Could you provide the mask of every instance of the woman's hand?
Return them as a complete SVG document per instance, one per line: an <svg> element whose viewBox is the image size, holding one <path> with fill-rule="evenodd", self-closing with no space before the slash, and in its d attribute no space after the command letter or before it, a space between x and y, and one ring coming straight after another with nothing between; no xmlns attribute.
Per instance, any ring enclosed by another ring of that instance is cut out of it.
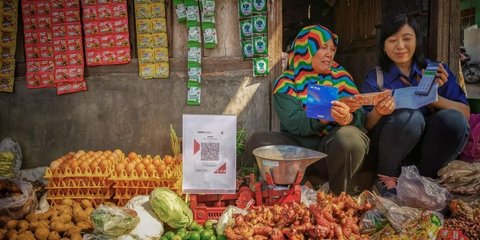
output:
<svg viewBox="0 0 480 240"><path fill-rule="evenodd" d="M435 80L439 87L443 86L448 80L449 73L448 75L448 73L444 67L443 64L440 63L437 71L436 78Z"/></svg>
<svg viewBox="0 0 480 240"><path fill-rule="evenodd" d="M332 101L332 103L331 114L334 120L334 121L343 126L346 125L351 124L349 123L353 120L353 116L352 114L349 106L345 103L338 101Z"/></svg>
<svg viewBox="0 0 480 240"><path fill-rule="evenodd" d="M377 104L374 106L374 110L380 114L381 115L388 115L392 113L395 109L395 102L393 97L391 96L390 96L383 99Z"/></svg>
<svg viewBox="0 0 480 240"><path fill-rule="evenodd" d="M350 112L354 112L358 110L362 105L359 100L355 97L354 96L352 97L345 97L339 100L344 103L350 107Z"/></svg>

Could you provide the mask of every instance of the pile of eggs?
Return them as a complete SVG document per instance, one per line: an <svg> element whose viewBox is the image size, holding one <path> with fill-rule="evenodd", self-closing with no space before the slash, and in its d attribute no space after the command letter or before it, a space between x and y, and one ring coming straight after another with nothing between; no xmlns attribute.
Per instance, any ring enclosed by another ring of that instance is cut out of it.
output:
<svg viewBox="0 0 480 240"><path fill-rule="evenodd" d="M141 176L143 172L144 173L151 177L154 172L158 172L158 176L163 176L163 175L167 169L177 164L181 163L181 158L177 157L173 158L173 157L169 155L165 155L163 159L158 155L151 157L149 154L144 157L134 152L130 152L127 157L118 162L115 167L115 171L118 176L124 175L131 176L133 172L136 172L137 176Z"/></svg>
<svg viewBox="0 0 480 240"><path fill-rule="evenodd" d="M85 173L88 169L92 172L99 171L103 173L125 158L125 154L121 150L117 149L113 151L108 150L104 151L90 151L86 152L80 149L78 152L70 152L63 156L51 162L49 167L52 172L56 171L56 169L60 169L61 174L65 174L68 168L72 173L78 169L81 173Z"/></svg>

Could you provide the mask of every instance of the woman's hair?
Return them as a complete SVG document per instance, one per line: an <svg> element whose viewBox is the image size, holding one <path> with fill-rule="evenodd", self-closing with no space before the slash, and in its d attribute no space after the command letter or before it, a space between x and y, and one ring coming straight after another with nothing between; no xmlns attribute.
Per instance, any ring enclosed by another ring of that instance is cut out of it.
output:
<svg viewBox="0 0 480 240"><path fill-rule="evenodd" d="M394 62L388 57L384 51L385 43L386 39L398 32L403 26L408 24L414 30L416 37L416 47L415 52L413 56L413 62L416 62L419 66L423 67L424 63L423 42L421 33L420 28L415 18L409 15L405 14L400 14L391 18L387 21L382 24L381 31L379 52L378 54L380 66L384 71L388 71Z"/></svg>

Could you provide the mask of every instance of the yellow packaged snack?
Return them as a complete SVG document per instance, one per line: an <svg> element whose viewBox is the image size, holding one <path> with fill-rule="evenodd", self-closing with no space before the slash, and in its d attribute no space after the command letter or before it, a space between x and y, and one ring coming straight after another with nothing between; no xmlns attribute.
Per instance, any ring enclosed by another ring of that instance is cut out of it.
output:
<svg viewBox="0 0 480 240"><path fill-rule="evenodd" d="M11 75L13 76L15 71L15 59L0 59L0 74Z"/></svg>
<svg viewBox="0 0 480 240"><path fill-rule="evenodd" d="M3 44L1 45L0 46L0 58L6 59L11 58L15 58L15 46L4 46Z"/></svg>
<svg viewBox="0 0 480 240"><path fill-rule="evenodd" d="M169 64L170 63L166 62L155 63L155 78L168 78L169 76Z"/></svg>
<svg viewBox="0 0 480 240"><path fill-rule="evenodd" d="M151 78L155 77L155 64L149 63L140 63L139 66L139 76L143 78Z"/></svg>
<svg viewBox="0 0 480 240"><path fill-rule="evenodd" d="M152 35L150 34L140 34L138 35L137 36L137 42L138 48L150 48L154 47L154 45L153 40L154 40Z"/></svg>
<svg viewBox="0 0 480 240"><path fill-rule="evenodd" d="M152 34L153 42L153 47L168 47L168 40L167 33L154 33L156 34Z"/></svg>
<svg viewBox="0 0 480 240"><path fill-rule="evenodd" d="M0 91L7 92L13 92L14 76L12 75L8 75L0 74Z"/></svg>
<svg viewBox="0 0 480 240"><path fill-rule="evenodd" d="M165 10L165 4L164 2L160 2L158 3L152 3L150 4L151 10L151 17L154 18L164 18L166 17Z"/></svg>
<svg viewBox="0 0 480 240"><path fill-rule="evenodd" d="M141 3L136 3L135 6L135 10L136 18L139 19L147 19L151 18L151 9L149 4Z"/></svg>
<svg viewBox="0 0 480 240"><path fill-rule="evenodd" d="M152 25L152 32L155 33L166 32L166 19L164 18L153 18L155 19L151 19Z"/></svg>
<svg viewBox="0 0 480 240"><path fill-rule="evenodd" d="M141 63L145 63L154 62L155 55L153 49L147 48L149 49L139 49L138 54L140 64Z"/></svg>
<svg viewBox="0 0 480 240"><path fill-rule="evenodd" d="M153 30L152 21L149 19L137 19L136 23L137 31L138 34L144 34L151 33Z"/></svg>
<svg viewBox="0 0 480 240"><path fill-rule="evenodd" d="M15 31L5 30L0 30L0 44L3 46L14 46L16 42L16 33Z"/></svg>
<svg viewBox="0 0 480 240"><path fill-rule="evenodd" d="M168 48L155 48L154 50L155 58L155 62L168 62Z"/></svg>

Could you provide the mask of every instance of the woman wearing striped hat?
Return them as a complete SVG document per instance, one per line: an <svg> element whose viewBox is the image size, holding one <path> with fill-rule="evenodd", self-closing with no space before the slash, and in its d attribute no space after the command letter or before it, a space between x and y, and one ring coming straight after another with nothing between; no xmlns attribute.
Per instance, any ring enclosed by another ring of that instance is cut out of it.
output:
<svg viewBox="0 0 480 240"><path fill-rule="evenodd" d="M252 158L251 151L255 148L268 145L296 145L326 153L327 157L311 165L307 170L307 175L312 174L324 179L328 178L330 190L337 195L346 190L352 177L361 167L369 145L369 139L362 131L364 112L360 104L352 96L359 93L350 75L344 68L334 61L335 54L339 38L327 28L319 25L313 25L302 28L293 43L292 50L289 55L287 70L275 81L272 100L274 108L280 120L280 132L263 132L253 134L247 145L247 154L241 157L243 161ZM338 88L338 96L342 101L333 101L330 111L333 121L308 118L306 114L307 87L313 84L324 86L332 86Z"/></svg>

